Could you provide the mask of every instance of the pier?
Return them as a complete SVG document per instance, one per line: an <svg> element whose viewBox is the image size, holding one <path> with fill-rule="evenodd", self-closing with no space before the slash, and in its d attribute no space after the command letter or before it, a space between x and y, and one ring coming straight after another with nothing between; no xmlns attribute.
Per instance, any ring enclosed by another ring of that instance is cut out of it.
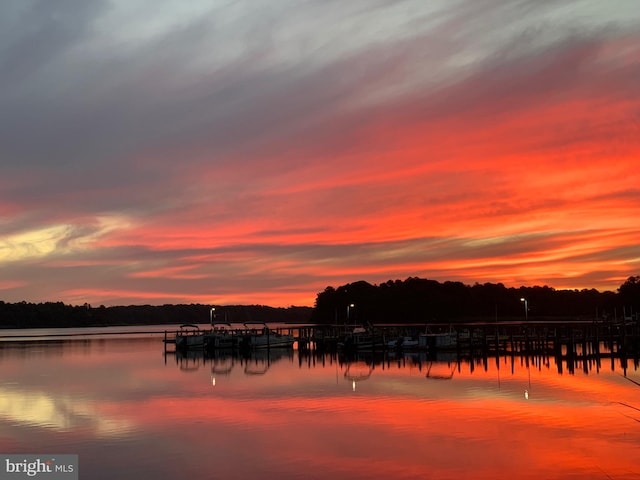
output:
<svg viewBox="0 0 640 480"><path fill-rule="evenodd" d="M640 335L640 322L636 320L624 322L598 322L594 321L554 322L510 322L399 324L373 325L369 327L370 331L380 333L388 340L404 336L417 338L421 335L451 335L455 340L449 348L454 347L459 350L504 351L522 351L533 352L565 349L569 352L586 351L593 345L605 341L611 350L632 349L637 348ZM312 346L328 349L332 348L348 328L343 325L318 325L301 329L298 337L299 347Z"/></svg>
<svg viewBox="0 0 640 480"><path fill-rule="evenodd" d="M511 353L560 357L569 359L589 357L601 359L603 349L617 356L637 354L640 350L640 322L636 319L618 322L602 321L489 322L369 325L365 328L357 327L362 333L376 338L376 342L369 343L361 349L380 351L397 349L426 351L430 353L439 352L454 352L460 356L491 356ZM336 325L291 325L286 327L269 328L261 347L280 347L284 345L270 341L278 336L287 336L293 340L284 346L304 351L313 350L329 352L344 348L344 337L354 331L354 326ZM245 339L257 334L255 329L240 328L227 331L225 335L238 341L225 343L219 348L241 348L249 343ZM216 349L216 343L206 340L215 330L195 330L182 335L197 335L204 341L194 343L198 349ZM165 332L165 351L168 345L175 345L180 332ZM414 342L397 342L398 339L415 340Z"/></svg>
<svg viewBox="0 0 640 480"><path fill-rule="evenodd" d="M427 350L423 349L401 350L388 349L382 350L357 351L281 348L254 350L231 349L207 351L202 349L173 351L165 353L165 363L173 358L181 370L194 370L209 364L213 376L221 377L227 375L233 365L242 367L247 375L264 375L272 364L282 359L297 362L299 366L336 365L345 370L343 378L355 381L360 381L377 369L400 368L415 368L429 380L448 380L465 369L472 373L476 370L488 371L494 368L511 372L524 367L532 370L555 369L559 375L574 375L582 372L586 374L620 370L620 374L629 381L640 386L635 380L627 377L627 371L636 372L640 369L640 352L622 349L610 352L608 342L600 342L584 351L579 343L575 352L554 348L537 350L515 349L471 349Z"/></svg>

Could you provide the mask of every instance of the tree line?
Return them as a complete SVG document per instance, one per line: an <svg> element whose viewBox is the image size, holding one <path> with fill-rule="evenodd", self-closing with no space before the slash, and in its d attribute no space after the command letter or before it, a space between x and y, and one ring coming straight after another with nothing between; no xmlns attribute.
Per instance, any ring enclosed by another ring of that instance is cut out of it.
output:
<svg viewBox="0 0 640 480"><path fill-rule="evenodd" d="M203 324L209 323L212 305L192 304L163 305L159 306L145 305L115 306L106 307L102 305L95 308L88 304L79 306L67 305L61 302L27 303L28 302L6 303L0 300L0 328L86 327L141 325L160 325ZM252 322L264 322L305 323L309 321L312 309L308 307L298 307L280 308L257 305L231 305L216 308L216 320L239 323Z"/></svg>
<svg viewBox="0 0 640 480"><path fill-rule="evenodd" d="M613 319L625 317L640 318L640 276L631 276L615 291L600 292L595 289L559 290L546 286L508 288L501 283L489 283L469 285L450 281L441 282L411 276L405 280L391 280L377 285L360 281L336 287L327 287L317 295L314 307L296 307L280 308L258 305L216 306L216 320L234 323L257 322L338 324L351 323L426 323L468 321L516 320ZM88 304L73 306L58 302L32 303L23 302L7 303L0 301L0 328L23 328L169 324L176 325L188 323L200 324L209 322L212 305L195 304L94 307Z"/></svg>
<svg viewBox="0 0 640 480"><path fill-rule="evenodd" d="M410 277L405 280L390 280L376 286L362 280L335 288L329 287L317 295L312 318L313 323L428 323L462 321L519 320L590 319L610 319L634 316L640 309L640 275L627 279L616 292L607 291L601 292L595 289L569 290L559 290L546 286L508 288L501 283L490 283L467 285L460 282L447 281L443 282L415 277Z"/></svg>

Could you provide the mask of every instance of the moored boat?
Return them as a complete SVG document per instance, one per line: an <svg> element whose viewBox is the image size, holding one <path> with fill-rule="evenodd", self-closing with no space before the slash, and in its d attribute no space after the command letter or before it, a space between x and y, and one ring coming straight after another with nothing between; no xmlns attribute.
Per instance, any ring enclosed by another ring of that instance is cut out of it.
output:
<svg viewBox="0 0 640 480"><path fill-rule="evenodd" d="M376 350L385 348L384 336L370 328L360 327L354 327L353 330L346 332L338 342L338 348L349 351Z"/></svg>
<svg viewBox="0 0 640 480"><path fill-rule="evenodd" d="M222 349L232 349L237 348L242 338L237 329L234 329L228 322L216 322L212 324L212 329L206 335L206 347L209 349L213 349L217 350Z"/></svg>
<svg viewBox="0 0 640 480"><path fill-rule="evenodd" d="M419 348L420 344L419 340L414 338L410 336L402 336L395 339L391 340L386 343L387 348L391 349L402 350L407 350Z"/></svg>
<svg viewBox="0 0 640 480"><path fill-rule="evenodd" d="M197 325L191 324L182 324L175 335L175 343L176 349L204 348L205 343L205 334Z"/></svg>
<svg viewBox="0 0 640 480"><path fill-rule="evenodd" d="M430 350L438 350L455 349L457 345L459 333L450 326L449 330L444 332L432 332L427 329L426 333L421 333L418 338L419 344L419 348Z"/></svg>
<svg viewBox="0 0 640 480"><path fill-rule="evenodd" d="M239 346L244 348L251 349L278 348L292 348L296 338L291 334L286 334L269 328L267 324L263 323L258 323L259 327L255 328L250 324L245 324L246 328L241 335Z"/></svg>

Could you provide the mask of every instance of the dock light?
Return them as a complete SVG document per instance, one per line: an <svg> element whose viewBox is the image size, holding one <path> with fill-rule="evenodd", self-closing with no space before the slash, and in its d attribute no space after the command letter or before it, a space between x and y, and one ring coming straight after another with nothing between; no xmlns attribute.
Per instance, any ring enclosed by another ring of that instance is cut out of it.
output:
<svg viewBox="0 0 640 480"><path fill-rule="evenodd" d="M521 298L520 301L524 303L525 316L525 320L528 320L528 303L527 299L523 298Z"/></svg>
<svg viewBox="0 0 640 480"><path fill-rule="evenodd" d="M352 303L347 305L347 323L349 322L350 310L350 309L355 307L355 304Z"/></svg>

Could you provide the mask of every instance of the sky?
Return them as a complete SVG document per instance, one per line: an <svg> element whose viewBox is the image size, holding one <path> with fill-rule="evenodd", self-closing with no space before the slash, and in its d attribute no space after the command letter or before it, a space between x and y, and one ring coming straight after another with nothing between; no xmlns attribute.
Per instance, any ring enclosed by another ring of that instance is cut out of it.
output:
<svg viewBox="0 0 640 480"><path fill-rule="evenodd" d="M636 0L235 0L59 0L11 0L0 2L0 300L101 305L195 303L214 304L313 305L319 291L361 280L374 284L411 277L466 283L502 283L509 287L547 285L555 288L616 290L630 275L640 275L640 12Z"/></svg>

